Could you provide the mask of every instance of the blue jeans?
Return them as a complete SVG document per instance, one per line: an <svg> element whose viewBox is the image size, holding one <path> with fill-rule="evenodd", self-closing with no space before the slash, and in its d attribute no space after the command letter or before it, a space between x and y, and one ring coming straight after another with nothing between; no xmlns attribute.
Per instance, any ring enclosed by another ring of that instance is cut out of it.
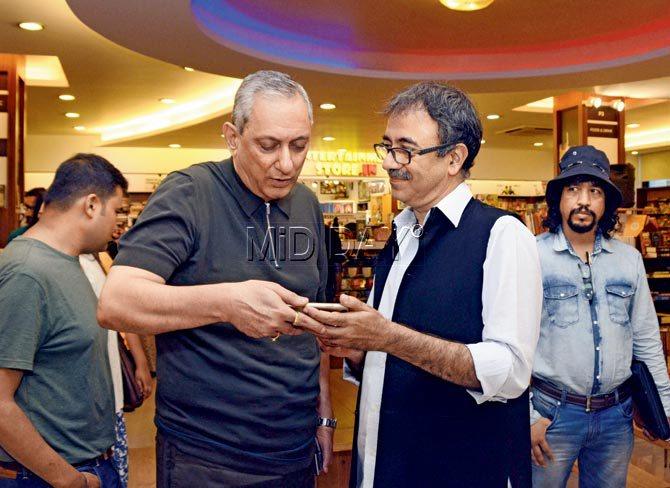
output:
<svg viewBox="0 0 670 488"><path fill-rule="evenodd" d="M91 473L97 476L100 480L101 488L120 488L119 475L110 459L85 465L77 468L78 471ZM16 479L0 478L0 488L47 488L51 486L36 475L24 468L19 473Z"/></svg>
<svg viewBox="0 0 670 488"><path fill-rule="evenodd" d="M544 417L551 421L546 432L546 439L555 457L545 468L533 465L533 488L548 488L565 487L574 462L578 460L580 488L625 487L628 467L633 448L632 402L630 398L611 407L597 411L586 412L584 407L570 404L552 398L532 388L532 401L535 409Z"/></svg>

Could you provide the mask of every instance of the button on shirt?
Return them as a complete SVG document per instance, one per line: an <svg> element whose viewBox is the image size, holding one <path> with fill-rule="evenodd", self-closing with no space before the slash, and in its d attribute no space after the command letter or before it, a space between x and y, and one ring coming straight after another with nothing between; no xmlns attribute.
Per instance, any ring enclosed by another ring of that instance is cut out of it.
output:
<svg viewBox="0 0 670 488"><path fill-rule="evenodd" d="M574 393L585 395L610 393L630 377L632 356L646 363L657 385L666 413L670 416L670 383L663 354L658 323L647 281L645 268L640 253L631 246L615 239L605 239L599 234L596 238L589 271L586 264L576 255L561 229L556 234L548 233L538 236L537 243L542 266L544 302L540 336L532 374ZM592 285L592 298L589 302L585 277L590 273ZM532 411L532 423L539 418L539 413Z"/></svg>
<svg viewBox="0 0 670 488"><path fill-rule="evenodd" d="M482 391L469 391L477 403L500 401L518 397L528 387L533 357L538 337L541 308L541 273L534 237L520 221L512 216L503 216L496 222L491 230L484 267L484 280L482 294L484 327L481 342L467 345L473 357L476 375L481 384ZM387 354L379 351L370 351L366 354L362 382L362 389L359 409L358 454L359 487L373 487L374 480L380 412ZM388 319L392 318L399 287L405 272L417 253L420 232L411 232L417 222L412 209L407 207L394 220L398 245L398 253L389 273L379 305L379 312ZM457 228L466 205L472 197L469 187L463 182L429 211L441 211ZM345 361L344 378L358 384ZM448 270L436 270L437 275L448 276ZM367 303L373 305L372 293ZM447 279L459 279L454 276Z"/></svg>

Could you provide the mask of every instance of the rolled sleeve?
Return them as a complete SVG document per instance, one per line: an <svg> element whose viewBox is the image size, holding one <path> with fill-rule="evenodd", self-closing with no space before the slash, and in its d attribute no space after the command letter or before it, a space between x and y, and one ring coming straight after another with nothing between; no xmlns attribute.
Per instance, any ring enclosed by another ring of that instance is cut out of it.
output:
<svg viewBox="0 0 670 488"><path fill-rule="evenodd" d="M154 273L167 281L177 267L188 259L194 247L197 238L196 207L196 193L192 179L183 173L173 173L163 182L152 196L136 223L121 239L119 253L114 261L114 265L135 267Z"/></svg>
<svg viewBox="0 0 670 488"><path fill-rule="evenodd" d="M534 236L520 221L510 216L500 217L492 229L487 250L487 257L484 264L484 278L482 294L484 328L482 332L482 342L467 345L472 355L476 375L481 385L481 391L467 390L479 404L488 401L503 401L519 397L529 386L533 360L539 335L542 301L542 286L540 264Z"/></svg>

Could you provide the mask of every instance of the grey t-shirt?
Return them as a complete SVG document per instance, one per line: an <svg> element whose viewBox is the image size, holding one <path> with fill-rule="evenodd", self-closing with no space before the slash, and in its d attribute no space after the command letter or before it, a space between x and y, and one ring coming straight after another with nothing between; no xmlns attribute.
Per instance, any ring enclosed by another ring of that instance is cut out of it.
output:
<svg viewBox="0 0 670 488"><path fill-rule="evenodd" d="M276 341L248 338L229 323L218 323L198 328L157 335L157 424L161 432L179 444L181 450L226 467L252 473L282 474L306 467L312 460L317 413L319 349L313 335L282 336ZM198 164L169 175L152 196L136 224L121 240L119 253L114 264L141 268L161 276L170 285L179 286L260 280L272 281L312 301L323 300L327 275L327 263L322 215L315 195L303 185L297 185L286 198L270 203L268 216L273 232L272 242L267 235L266 204L246 188L234 170L231 160Z"/></svg>
<svg viewBox="0 0 670 488"><path fill-rule="evenodd" d="M115 440L115 418L112 383L107 352L107 332L99 327L96 318L97 300L77 258L64 254L37 240L18 236L0 255L0 368L22 370L24 375L15 395L16 402L48 444L71 464L95 458L112 446Z"/></svg>

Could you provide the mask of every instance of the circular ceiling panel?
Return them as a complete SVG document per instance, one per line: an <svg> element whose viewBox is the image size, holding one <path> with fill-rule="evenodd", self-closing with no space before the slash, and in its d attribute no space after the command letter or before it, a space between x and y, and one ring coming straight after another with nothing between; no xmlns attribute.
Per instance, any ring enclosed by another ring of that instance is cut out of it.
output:
<svg viewBox="0 0 670 488"><path fill-rule="evenodd" d="M586 11L583 0L507 1L499 0L487 9L476 12L455 12L442 7L437 0L387 0L382 2L307 0L258 0L251 2L240 0L191 0L191 10L197 26L209 37L226 48L264 60L300 68L352 75L407 79L433 78L468 79L513 78L574 73L625 65L670 55L670 8L667 0L647 0L643 9L635 2L611 0L593 0Z"/></svg>

